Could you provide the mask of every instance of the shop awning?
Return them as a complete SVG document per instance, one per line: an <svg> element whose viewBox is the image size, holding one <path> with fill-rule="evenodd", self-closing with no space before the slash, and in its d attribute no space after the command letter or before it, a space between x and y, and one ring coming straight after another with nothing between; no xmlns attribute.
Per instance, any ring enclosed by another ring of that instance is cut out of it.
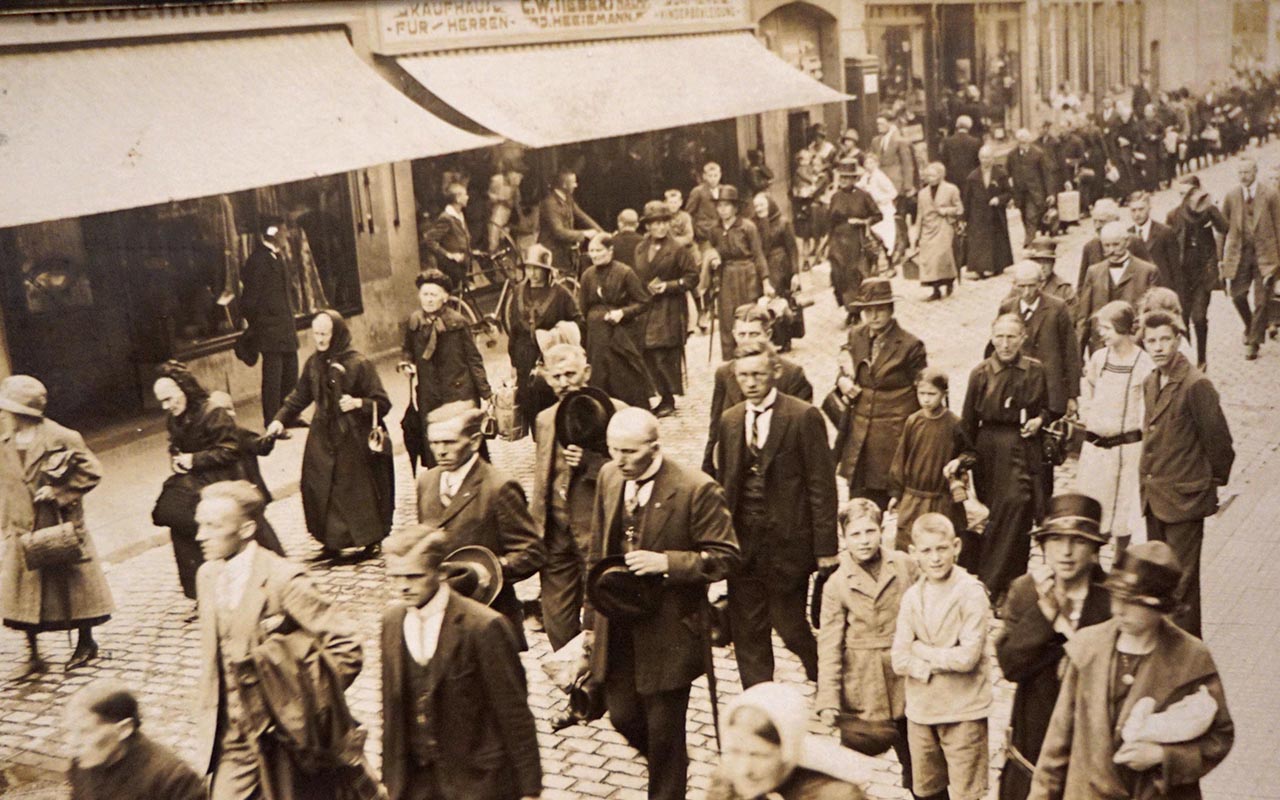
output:
<svg viewBox="0 0 1280 800"><path fill-rule="evenodd" d="M252 188L391 162L471 149L494 143L498 139L468 133L437 118L399 92L356 55L342 31L320 30L293 33L0 54L0 227L83 215Z"/></svg>
<svg viewBox="0 0 1280 800"><path fill-rule="evenodd" d="M776 110L844 101L851 98L809 77L768 51L749 32L722 34L661 37L502 48L400 57L399 63L428 90L466 116L501 135L535 148L662 129Z"/></svg>

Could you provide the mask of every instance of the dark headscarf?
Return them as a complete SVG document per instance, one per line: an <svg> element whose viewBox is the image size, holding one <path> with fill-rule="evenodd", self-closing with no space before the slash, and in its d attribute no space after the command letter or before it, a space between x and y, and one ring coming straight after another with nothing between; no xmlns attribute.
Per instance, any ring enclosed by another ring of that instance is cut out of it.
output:
<svg viewBox="0 0 1280 800"><path fill-rule="evenodd" d="M172 379L186 397L187 403L187 409L184 414L190 413L194 409L202 408L209 397L209 393L201 384L185 363L175 360L169 360L160 366L157 371L157 379L166 378Z"/></svg>
<svg viewBox="0 0 1280 800"><path fill-rule="evenodd" d="M346 374L350 366L351 358L356 352L352 346L352 336L344 317L337 311L325 308L315 316L328 316L334 326L329 347L323 351L317 350L315 354L315 366L321 384L315 398L319 416L336 422L339 429L346 429L346 419L338 404L339 398L348 392L349 379Z"/></svg>

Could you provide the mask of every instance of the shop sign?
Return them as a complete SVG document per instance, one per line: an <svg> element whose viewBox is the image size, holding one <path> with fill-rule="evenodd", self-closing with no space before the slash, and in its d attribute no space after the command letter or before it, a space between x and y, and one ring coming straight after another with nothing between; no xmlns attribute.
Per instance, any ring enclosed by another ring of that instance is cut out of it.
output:
<svg viewBox="0 0 1280 800"><path fill-rule="evenodd" d="M438 49L597 38L616 38L664 33L688 33L742 28L751 24L746 0L422 0L377 0L374 16L379 53L400 54Z"/></svg>

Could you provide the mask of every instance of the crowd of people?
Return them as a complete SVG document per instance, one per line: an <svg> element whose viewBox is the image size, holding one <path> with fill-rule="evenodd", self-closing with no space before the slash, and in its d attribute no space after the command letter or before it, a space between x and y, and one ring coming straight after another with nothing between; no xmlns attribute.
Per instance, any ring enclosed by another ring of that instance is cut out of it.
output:
<svg viewBox="0 0 1280 800"><path fill-rule="evenodd" d="M296 345L263 351L263 435L240 426L227 397L208 392L183 363L165 364L153 389L168 418L172 474L156 502L152 521L170 529L182 592L196 601L201 669L195 771L141 733L138 699L126 685L95 682L75 698L74 797L534 798L544 785L522 660L529 623L546 631L566 697L557 729L606 717L647 764L650 798L683 799L689 790L686 724L692 682L707 676L722 756L708 795L731 800L862 797L856 754L896 753L913 798L986 797L993 671L985 653L991 635L1001 673L1017 685L1001 798L1188 797L1231 748L1233 730L1221 683L1201 635L1199 564L1205 524L1232 472L1232 437L1205 365L1208 295L1222 276L1246 326L1247 359L1264 343L1280 250L1280 197L1246 157L1220 211L1192 175L1166 227L1150 218L1151 174L1130 172L1129 222L1102 196L1090 208L1099 237L1087 246L1076 286L1055 275L1055 243L1027 224L1026 259L1013 263L1006 205L1036 221L1060 184L1055 160L1023 130L1007 154L976 138L962 115L936 162L923 165L890 117L865 154L848 132L836 148L819 128L796 167L794 229L766 192L743 195L709 162L688 201L675 189L622 217L616 235L585 222L573 199L576 176L563 172L548 197L542 241L524 252L509 355L520 376L519 410L536 456L531 496L488 452L494 391L469 326L448 304L463 277L446 268L421 272L398 368L415 380L404 445L423 456L416 482L417 523L395 529L389 395L340 314L324 309L310 323L313 350L298 375ZM45 671L38 633L78 629L70 671L97 657L93 632L114 610L79 504L102 470L80 436L45 418L46 389L29 375L0 381L0 487L7 549L0 564L0 612L30 643L22 678ZM397 601L381 619L382 778L364 761L363 732L342 696L363 666L362 637L284 549L263 514L270 499L257 462L294 426L307 426L300 488L305 521L325 563L382 557ZM929 361L927 343L901 326L893 282L879 273L914 259L933 300L953 291L964 267L981 278L1012 268L1013 290L991 312L989 349L975 359L959 409L951 410L947 372ZM829 262L836 299L849 324L834 385L819 388L782 352L797 334L796 278L818 258ZM720 347L703 464L683 465L665 451L659 419L677 413L687 344L704 319L718 323ZM260 347L292 317L280 292L277 226L268 219L245 271L246 317ZM717 712L712 643L731 642L743 693ZM799 660L815 700L775 682L774 631ZM1074 491L1055 494L1054 471L1066 459L1074 428L1085 437ZM533 621L513 588L537 574L542 595ZM806 733L810 708L841 743ZM1109 574L1098 557L1104 546L1116 553ZM724 581L725 596L710 603L707 587Z"/></svg>

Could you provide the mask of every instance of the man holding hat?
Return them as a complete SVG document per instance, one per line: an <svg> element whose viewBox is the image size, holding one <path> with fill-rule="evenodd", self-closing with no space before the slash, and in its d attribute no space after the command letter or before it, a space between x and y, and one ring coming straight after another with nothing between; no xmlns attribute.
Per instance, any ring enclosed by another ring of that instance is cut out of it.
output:
<svg viewBox="0 0 1280 800"><path fill-rule="evenodd" d="M1218 256L1215 232L1225 235L1228 223L1207 192L1200 187L1198 178L1192 176L1183 181L1189 184L1189 188L1180 205L1168 216L1168 224L1172 231L1176 245L1177 257L1174 263L1174 289L1178 294L1183 309L1184 323L1194 328L1197 353L1197 365L1202 371L1207 365L1208 308L1211 294L1219 281Z"/></svg>
<svg viewBox="0 0 1280 800"><path fill-rule="evenodd" d="M418 524L400 531L383 541L387 570L398 602L383 613L381 630L383 718L383 780L391 800L518 800L540 796L542 777L534 717L528 706L526 677L518 655L518 642L503 616L454 588L444 578L441 565L450 546L448 533Z"/></svg>
<svg viewBox="0 0 1280 800"><path fill-rule="evenodd" d="M857 185L857 181L863 174L863 168L856 158L840 161L836 168L838 187L830 202L831 231L829 241L829 254L832 287L838 306L847 306L856 295L864 278L872 273L878 254L869 252L867 230L882 220L883 215L871 194Z"/></svg>
<svg viewBox="0 0 1280 800"><path fill-rule="evenodd" d="M689 249L676 243L670 235L672 214L666 203L656 200L645 203L642 221L647 232L635 248L634 270L653 296L644 314L642 344L645 362L658 390L660 401L654 413L660 418L675 414L675 394L683 394L684 347L688 334L688 295L699 283L698 265Z"/></svg>
<svg viewBox="0 0 1280 800"><path fill-rule="evenodd" d="M603 685L610 722L647 761L649 768L649 797L658 800L685 800L687 788L686 714L691 685L710 661L710 646L704 626L707 584L724 579L737 564L739 551L723 490L706 474L677 465L662 454L656 417L643 409L627 408L615 413L606 431L612 462L601 469L594 506L587 605L584 624L588 631L587 647L593 680Z"/></svg>
<svg viewBox="0 0 1280 800"><path fill-rule="evenodd" d="M715 206L719 222L710 229L709 240L721 259L720 273L716 280L718 300L717 320L720 326L720 337L723 360L730 360L735 346L732 334L732 317L734 309L743 304L754 302L763 295L772 295L774 290L769 281L767 264L759 231L754 222L739 215L739 194L736 186L721 186Z"/></svg>
<svg viewBox="0 0 1280 800"><path fill-rule="evenodd" d="M1032 775L1060 688L1059 667L1066 643L1082 628L1106 621L1111 615L1110 596L1100 584L1106 577L1097 561L1098 550L1109 539L1101 530L1101 506L1097 500L1077 493L1053 497L1043 527L1031 532L1044 552L1046 571L1020 576L1010 586L1001 614L1004 625L996 640L996 654L1003 676L1016 684L1006 762L1000 781L1000 800L1024 800L1030 790Z"/></svg>
<svg viewBox="0 0 1280 800"><path fill-rule="evenodd" d="M1033 800L1096 800L1100 798L1167 798L1171 800L1199 800L1199 780L1215 768L1230 752L1235 733L1215 663L1205 644L1173 624L1166 616L1176 608L1182 569L1169 545L1154 540L1128 547L1104 585L1111 592L1112 619L1077 632L1065 645L1067 659L1061 689L1038 760L1029 797Z"/></svg>

